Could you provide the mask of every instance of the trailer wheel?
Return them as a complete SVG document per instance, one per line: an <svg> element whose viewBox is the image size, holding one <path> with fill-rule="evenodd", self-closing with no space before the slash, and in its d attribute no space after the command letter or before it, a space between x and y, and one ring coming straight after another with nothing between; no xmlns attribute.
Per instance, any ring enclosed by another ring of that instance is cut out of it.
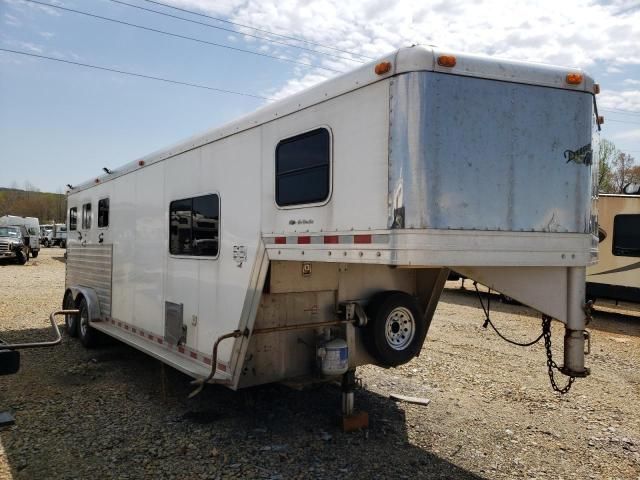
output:
<svg viewBox="0 0 640 480"><path fill-rule="evenodd" d="M86 299L83 297L78 308L80 312L78 316L78 337L85 348L91 348L95 346L97 342L97 332L91 327L89 322L90 318L88 306Z"/></svg>
<svg viewBox="0 0 640 480"><path fill-rule="evenodd" d="M32 258L37 258L39 253L39 250L32 250L31 252Z"/></svg>
<svg viewBox="0 0 640 480"><path fill-rule="evenodd" d="M65 322L66 330L67 334L71 337L78 337L78 316L74 314L65 315ZM75 309L76 307L72 295L69 293L67 293L64 298L63 303L63 309Z"/></svg>
<svg viewBox="0 0 640 480"><path fill-rule="evenodd" d="M369 320L364 333L365 344L370 354L384 366L394 367L408 362L420 352L426 335L426 324L423 319L422 311L415 297L404 292L390 291L378 294L370 302L366 309Z"/></svg>
<svg viewBox="0 0 640 480"><path fill-rule="evenodd" d="M45 238L43 241L43 245L46 249L47 248L51 245L49 245L49 241L48 238Z"/></svg>

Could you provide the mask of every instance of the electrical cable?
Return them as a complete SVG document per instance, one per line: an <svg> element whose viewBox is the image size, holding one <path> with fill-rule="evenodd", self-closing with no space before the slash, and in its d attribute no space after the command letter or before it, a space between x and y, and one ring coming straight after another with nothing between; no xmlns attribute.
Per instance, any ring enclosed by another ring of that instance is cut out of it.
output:
<svg viewBox="0 0 640 480"><path fill-rule="evenodd" d="M272 98L266 97L258 95L218 88L205 85L186 82L148 75L131 72L105 67L78 62L52 57L10 49L0 48L1 51L38 58L79 66L127 75L175 84L209 90L224 93L250 97L265 100L275 100Z"/></svg>
<svg viewBox="0 0 640 480"><path fill-rule="evenodd" d="M86 12L35 0L21 0L24 2L32 3L82 15L101 20L115 23L152 32L168 36L174 37L236 51L286 62L300 65L311 68L316 68L331 71L337 73L342 73L342 71L322 66L268 54L256 52L218 43L165 31L123 21Z"/></svg>
<svg viewBox="0 0 640 480"><path fill-rule="evenodd" d="M108 0L114 3L123 5L164 16L204 26L211 28L257 39L288 47L302 50L310 52L314 54L322 55L338 59L342 59L355 62L364 63L364 61L352 58L320 51L313 49L273 39L266 37L243 32L229 28L222 27L175 15L144 7L119 0Z"/></svg>
<svg viewBox="0 0 640 480"><path fill-rule="evenodd" d="M250 29L282 38L302 42L313 45L352 55L354 55L371 60L375 60L375 58L329 46L324 44L290 36L280 34L264 29L262 29L212 16L183 8L178 7L154 0L143 0L147 2L168 8L211 19L236 26Z"/></svg>

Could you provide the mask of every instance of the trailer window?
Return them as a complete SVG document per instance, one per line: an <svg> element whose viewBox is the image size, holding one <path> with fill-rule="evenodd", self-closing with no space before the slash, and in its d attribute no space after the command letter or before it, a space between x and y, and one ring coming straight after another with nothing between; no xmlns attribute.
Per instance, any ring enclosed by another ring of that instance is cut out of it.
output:
<svg viewBox="0 0 640 480"><path fill-rule="evenodd" d="M286 206L322 202L328 198L330 190L330 139L329 130L321 128L280 141L276 148L276 203L280 206Z"/></svg>
<svg viewBox="0 0 640 480"><path fill-rule="evenodd" d="M640 214L623 214L614 216L613 249L613 255L618 256L640 257Z"/></svg>
<svg viewBox="0 0 640 480"><path fill-rule="evenodd" d="M90 229L91 227L92 220L91 213L91 203L87 203L83 205L82 210L82 229Z"/></svg>
<svg viewBox="0 0 640 480"><path fill-rule="evenodd" d="M170 203L170 253L177 255L206 256L214 257L218 255L219 245L219 197L215 194L207 195L174 201Z"/></svg>
<svg viewBox="0 0 640 480"><path fill-rule="evenodd" d="M69 231L73 231L77 230L77 207L71 207L69 211Z"/></svg>
<svg viewBox="0 0 640 480"><path fill-rule="evenodd" d="M104 228L108 227L109 223L109 198L99 199L98 206L98 228Z"/></svg>

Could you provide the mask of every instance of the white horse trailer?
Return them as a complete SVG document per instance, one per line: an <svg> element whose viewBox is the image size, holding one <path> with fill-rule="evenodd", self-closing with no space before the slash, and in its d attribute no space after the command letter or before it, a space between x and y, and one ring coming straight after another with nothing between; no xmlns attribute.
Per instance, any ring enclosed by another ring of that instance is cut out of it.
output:
<svg viewBox="0 0 640 480"><path fill-rule="evenodd" d="M414 46L262 108L248 116L142 158L75 187L68 192L68 252L64 306L81 310L79 317L67 316L68 330L90 346L97 330L119 339L196 378L199 383L222 383L234 389L270 382L344 374L348 388L357 365L395 366L409 361L420 352L450 267L565 324L564 374L585 377L585 268L597 258L597 220L593 207L591 139L596 126L593 79L579 70L487 58Z"/></svg>

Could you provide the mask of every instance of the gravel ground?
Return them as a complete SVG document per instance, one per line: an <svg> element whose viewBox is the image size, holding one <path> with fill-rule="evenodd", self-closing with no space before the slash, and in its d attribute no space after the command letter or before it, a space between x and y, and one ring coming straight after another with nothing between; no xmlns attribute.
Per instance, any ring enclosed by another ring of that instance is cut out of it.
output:
<svg viewBox="0 0 640 480"><path fill-rule="evenodd" d="M112 343L89 352L67 337L56 349L24 351L20 374L0 378L0 408L14 412L17 424L0 431L0 478L32 479L137 478L381 478L547 478L640 479L640 345L640 316L625 315L610 309L598 311L592 324L593 352L587 359L593 375L577 381L569 394L561 397L550 390L542 344L526 349L510 346L482 327L482 313L473 294L451 283L443 295L421 356L399 369L362 368L357 371L364 388L356 393L356 407L370 412L370 429L352 434L342 433L336 422L340 398L340 387L331 384L299 392L275 384L236 393L213 385L195 399L187 400L189 378L124 345ZM60 305L64 282L63 249L42 249L40 257L23 266L0 263L0 337L15 341L46 337L47 314ZM493 320L508 336L522 340L538 336L541 320L528 308L494 302ZM388 399L391 392L431 398L429 406L412 405ZM562 345L562 328L554 325L554 346Z"/></svg>

